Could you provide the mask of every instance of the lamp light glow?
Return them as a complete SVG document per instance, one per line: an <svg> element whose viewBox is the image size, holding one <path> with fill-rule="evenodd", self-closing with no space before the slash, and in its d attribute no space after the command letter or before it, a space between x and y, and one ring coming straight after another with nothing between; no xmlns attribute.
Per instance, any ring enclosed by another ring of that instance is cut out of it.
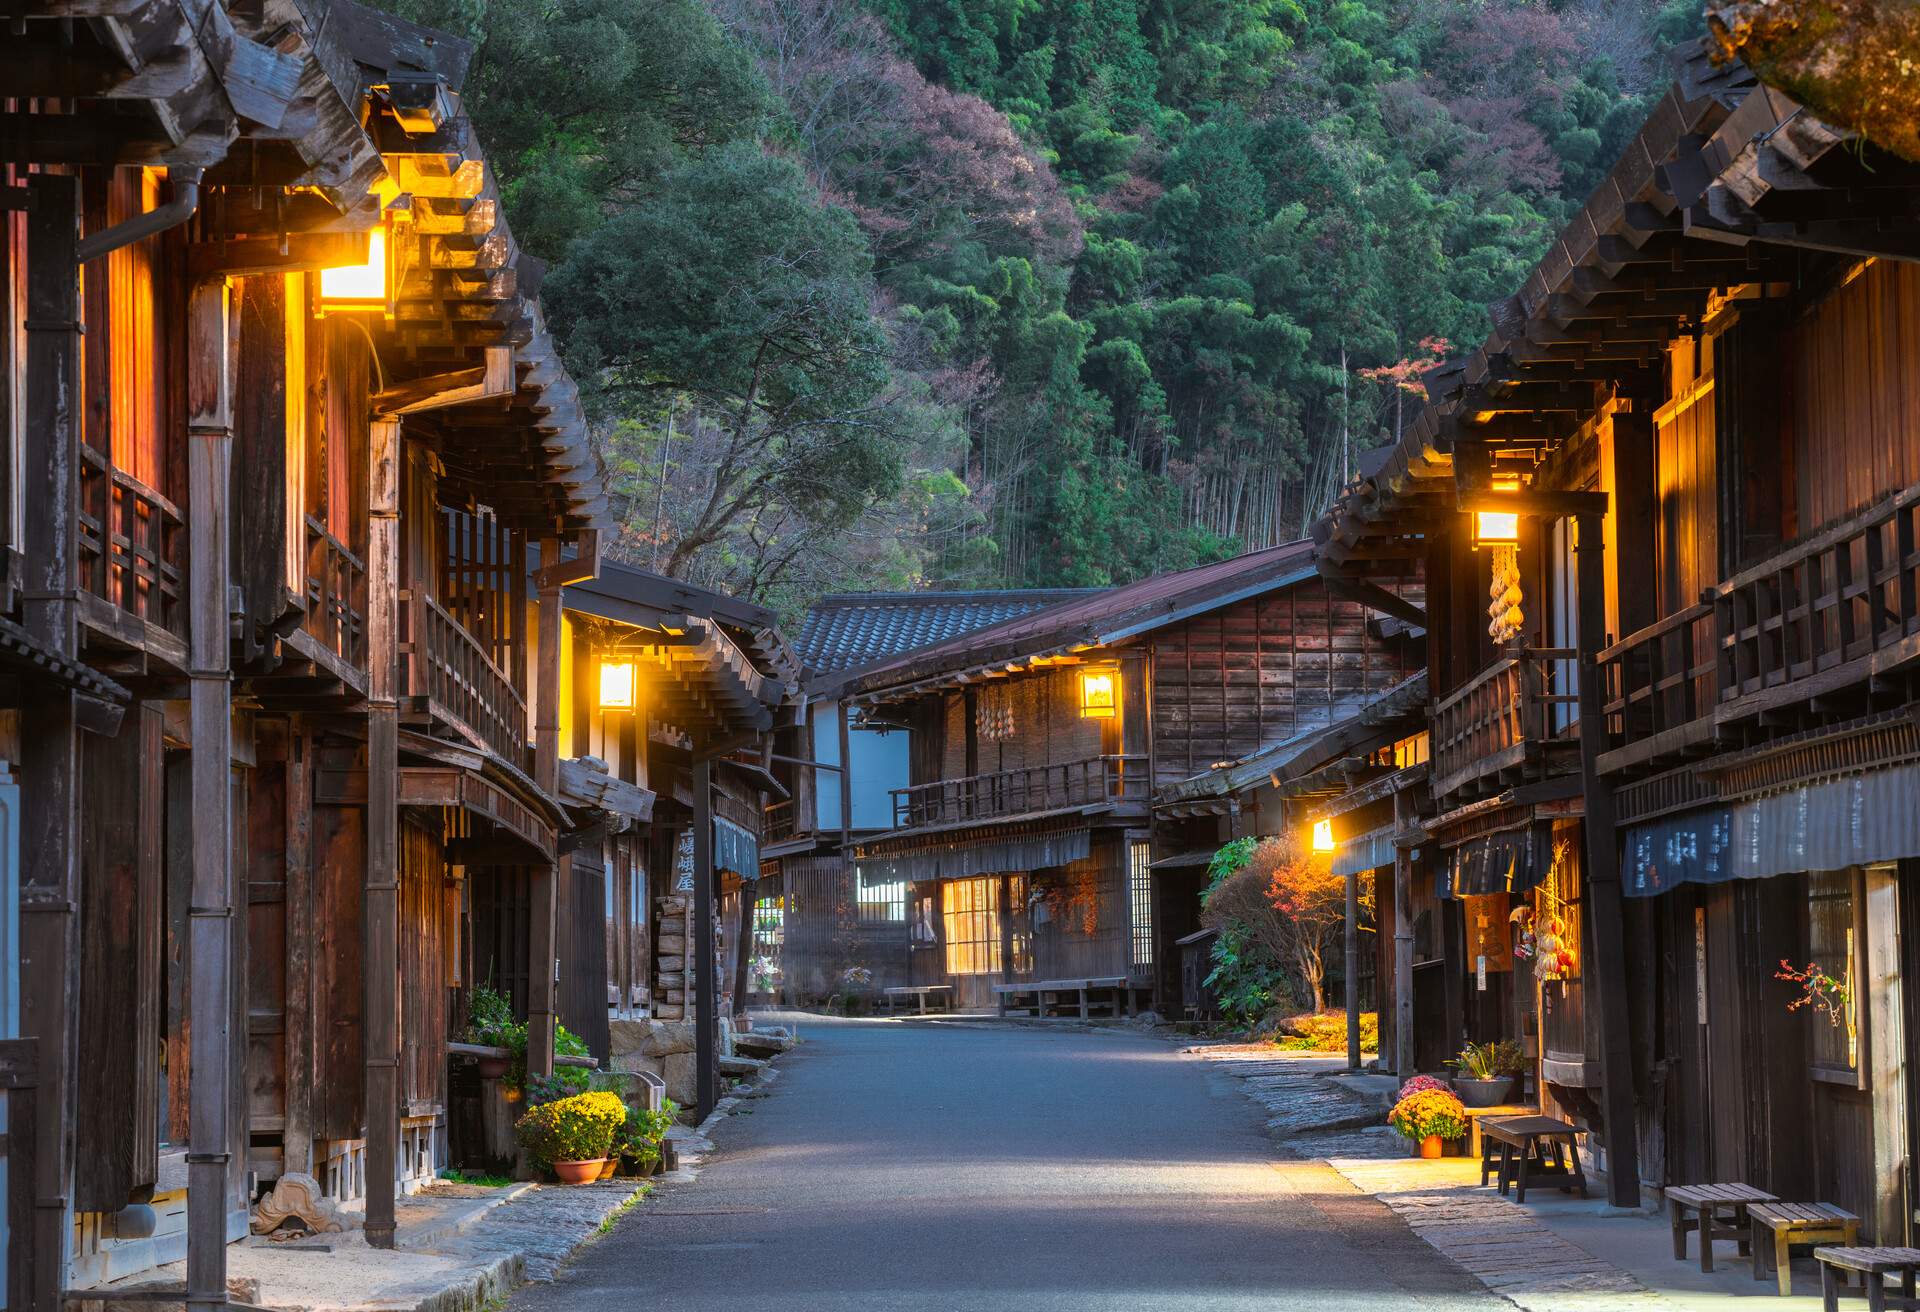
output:
<svg viewBox="0 0 1920 1312"><path fill-rule="evenodd" d="M634 662L604 661L599 666L599 705L602 710L633 710L636 704L637 670Z"/></svg>
<svg viewBox="0 0 1920 1312"><path fill-rule="evenodd" d="M1316 852L1333 852L1336 846L1332 831L1331 819L1322 819L1315 822L1312 831L1312 850Z"/></svg>
<svg viewBox="0 0 1920 1312"><path fill-rule="evenodd" d="M373 228L368 235L368 256L365 263L324 269L320 272L318 302L321 313L361 310L387 311L389 282L388 235L385 226Z"/></svg>
<svg viewBox="0 0 1920 1312"><path fill-rule="evenodd" d="M1117 715L1118 688L1117 672L1109 668L1089 668L1080 673L1080 713L1083 718L1107 719Z"/></svg>
<svg viewBox="0 0 1920 1312"><path fill-rule="evenodd" d="M1512 547L1518 545L1520 514L1516 511L1502 511L1481 509L1474 514L1474 545L1476 549L1484 547ZM1495 478L1492 485L1495 493L1516 493L1521 489L1517 478Z"/></svg>

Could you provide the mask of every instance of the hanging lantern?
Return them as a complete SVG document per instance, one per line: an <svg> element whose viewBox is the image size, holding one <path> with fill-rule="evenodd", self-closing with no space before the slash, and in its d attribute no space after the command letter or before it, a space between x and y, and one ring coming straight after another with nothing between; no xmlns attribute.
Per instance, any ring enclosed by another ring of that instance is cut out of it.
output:
<svg viewBox="0 0 1920 1312"><path fill-rule="evenodd" d="M317 315L358 311L377 312L391 316L395 282L392 258L395 243L388 225L384 223L368 232L367 259L361 263L320 270L315 305Z"/></svg>
<svg viewBox="0 0 1920 1312"><path fill-rule="evenodd" d="M637 667L634 661L601 661L599 668L599 694L598 703L601 710L635 710L637 691Z"/></svg>
<svg viewBox="0 0 1920 1312"><path fill-rule="evenodd" d="M1110 667L1092 667L1082 670L1079 677L1080 697L1080 714L1082 718L1107 719L1116 717L1118 697L1118 671Z"/></svg>
<svg viewBox="0 0 1920 1312"><path fill-rule="evenodd" d="M1332 831L1330 819L1321 819L1314 823L1312 831L1312 850L1316 852L1331 853L1337 848Z"/></svg>

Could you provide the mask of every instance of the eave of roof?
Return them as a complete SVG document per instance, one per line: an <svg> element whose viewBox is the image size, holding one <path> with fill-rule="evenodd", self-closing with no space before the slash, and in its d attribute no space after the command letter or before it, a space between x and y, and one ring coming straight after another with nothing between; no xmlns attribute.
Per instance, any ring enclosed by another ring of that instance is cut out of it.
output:
<svg viewBox="0 0 1920 1312"><path fill-rule="evenodd" d="M836 683L819 685L822 693L845 693L858 703L891 700L994 675L1126 641L1218 608L1314 578L1312 543L1303 540L1110 589L1098 594L1039 610L850 674Z"/></svg>

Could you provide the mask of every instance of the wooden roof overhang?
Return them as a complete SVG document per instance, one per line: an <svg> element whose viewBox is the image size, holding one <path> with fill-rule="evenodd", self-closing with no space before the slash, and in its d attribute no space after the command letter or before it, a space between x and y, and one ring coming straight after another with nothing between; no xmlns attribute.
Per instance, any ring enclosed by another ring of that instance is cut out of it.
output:
<svg viewBox="0 0 1920 1312"><path fill-rule="evenodd" d="M656 630L610 625L611 639L604 649L608 654L634 658L648 668L644 676L649 716L673 726L698 739L713 739L767 731L773 725L773 710L784 698L784 689L765 676L714 621L700 616L679 616Z"/></svg>
<svg viewBox="0 0 1920 1312"><path fill-rule="evenodd" d="M1602 184L1558 237L1515 295L1490 307L1494 328L1480 348L1429 376L1429 402L1392 447L1374 457L1312 529L1319 569L1331 584L1400 615L1370 580L1404 576L1423 557L1429 538L1459 522L1462 495L1485 491L1496 473L1528 477L1551 452L1590 427L1607 407L1645 403L1660 393L1664 352L1674 337L1697 330L1715 299L1801 282L1809 260L1828 255L1920 259L1920 169L1861 146L1734 64L1716 69L1697 46L1677 61L1678 77Z"/></svg>
<svg viewBox="0 0 1920 1312"><path fill-rule="evenodd" d="M455 807L523 845L531 859L552 860L557 852L558 834L572 826L561 800L546 794L530 776L489 752L409 730L402 730L399 741L401 753L399 802L403 805ZM360 773L359 784L364 789L365 775Z"/></svg>
<svg viewBox="0 0 1920 1312"><path fill-rule="evenodd" d="M652 820L656 799L654 791L612 776L603 764L578 758L560 760L558 764L558 782L562 801L570 806L589 809L620 817L630 822L643 823Z"/></svg>

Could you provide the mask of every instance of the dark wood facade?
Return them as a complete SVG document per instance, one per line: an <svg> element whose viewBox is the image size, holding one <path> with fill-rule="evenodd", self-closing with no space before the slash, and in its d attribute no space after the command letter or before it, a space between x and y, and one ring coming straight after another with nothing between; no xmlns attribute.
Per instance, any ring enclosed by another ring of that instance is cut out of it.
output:
<svg viewBox="0 0 1920 1312"><path fill-rule="evenodd" d="M1490 892L1562 918L1577 949L1570 970L1512 978L1524 991L1489 1011L1469 996L1448 1039L1510 1037L1528 1044L1541 1098L1582 1121L1615 1202L1632 1202L1642 1187L1741 1179L1788 1197L1830 1200L1861 1214L1882 1243L1910 1242L1913 1206L1910 959L1920 839L1910 812L1920 764L1911 710L1920 663L1920 418L1913 379L1920 361L1920 254L1908 220L1875 224L1857 206L1911 205L1912 170L1833 130L1734 64L1717 69L1696 55L1587 209L1495 319L1500 328L1480 351L1435 378L1433 401L1401 443L1314 528L1330 583L1363 591L1419 571L1426 577L1434 764L1422 820L1462 918ZM1525 622L1497 649L1487 635L1487 584L1499 552L1474 549L1472 513L1490 508L1522 516L1515 558ZM1812 961L1847 983L1846 1002L1830 1012L1803 1006L1781 967Z"/></svg>

